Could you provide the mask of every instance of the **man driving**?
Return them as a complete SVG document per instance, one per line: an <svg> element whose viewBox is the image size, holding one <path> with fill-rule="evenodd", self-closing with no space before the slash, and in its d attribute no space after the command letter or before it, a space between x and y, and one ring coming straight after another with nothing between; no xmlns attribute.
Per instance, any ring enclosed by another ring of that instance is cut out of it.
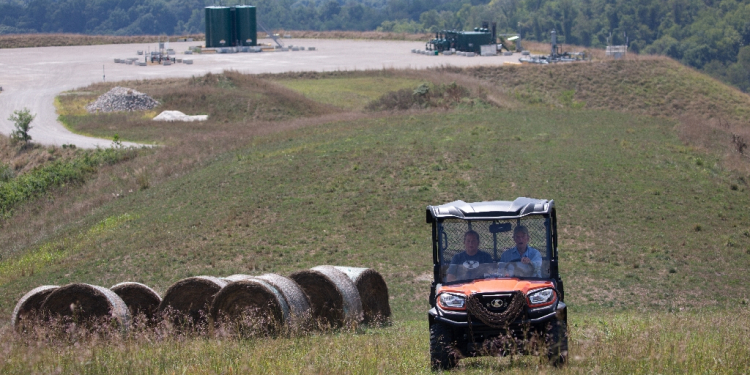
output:
<svg viewBox="0 0 750 375"><path fill-rule="evenodd" d="M465 251L457 254L452 258L447 271L446 282L456 281L459 268L465 268L461 271L470 271L478 268L480 264L493 262L492 257L486 252L478 250L480 239L479 235L476 231L470 230L465 233L464 238L464 243Z"/></svg>
<svg viewBox="0 0 750 375"><path fill-rule="evenodd" d="M528 228L522 225L518 225L514 228L513 235L513 239L516 245L516 246L505 251L503 253L500 258L500 262L519 262L533 266L533 271L531 276L536 277L541 277L542 256L538 250L532 247L528 246L530 239Z"/></svg>

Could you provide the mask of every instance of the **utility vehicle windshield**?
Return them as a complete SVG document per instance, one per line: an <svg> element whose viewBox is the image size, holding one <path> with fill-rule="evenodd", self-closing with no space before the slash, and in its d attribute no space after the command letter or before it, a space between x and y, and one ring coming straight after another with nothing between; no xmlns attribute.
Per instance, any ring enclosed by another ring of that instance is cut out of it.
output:
<svg viewBox="0 0 750 375"><path fill-rule="evenodd" d="M440 274L441 282L448 282L472 280L487 278L513 277L518 278L550 278L551 246L546 224L548 219L542 216L531 216L519 219L503 220L472 220L446 219L438 225Z"/></svg>

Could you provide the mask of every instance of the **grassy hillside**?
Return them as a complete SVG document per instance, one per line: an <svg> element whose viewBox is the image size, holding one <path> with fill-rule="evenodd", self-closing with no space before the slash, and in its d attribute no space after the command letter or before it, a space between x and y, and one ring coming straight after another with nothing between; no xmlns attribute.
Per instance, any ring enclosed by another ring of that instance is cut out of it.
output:
<svg viewBox="0 0 750 375"><path fill-rule="evenodd" d="M182 277L201 274L226 275L237 273L287 272L320 264L347 264L374 267L387 275L397 299L396 311L411 317L421 315L426 304L427 285L414 279L430 271L429 229L422 221L425 206L460 199L472 201L522 196L555 198L559 205L562 236L563 274L569 282L571 304L666 308L697 307L737 302L745 270L750 264L750 246L747 186L719 168L715 159L689 151L674 135L671 121L599 111L529 110L503 111L487 109L391 117L335 123L256 138L249 146L221 155L204 167L111 203L86 220L100 222L112 218L129 217L122 225L102 233L93 242L50 265L38 267L32 277L9 272L1 276L6 280L0 308L7 315L20 293L42 283L63 284L77 280L106 285L133 279L163 290ZM735 260L733 268L714 260L718 253ZM694 298L682 300L671 297L686 287ZM416 293L426 298L415 300L406 298ZM641 298L644 292L651 295L647 305Z"/></svg>
<svg viewBox="0 0 750 375"><path fill-rule="evenodd" d="M725 151L707 152L680 139L679 120L667 113L655 117L637 109L609 108L587 85L584 96L573 95L569 103L588 100L585 106L555 102L556 92L571 90L563 81L547 88L542 77L568 69L568 82L585 79L583 64L542 68L445 71L424 73L437 81L459 81L473 94L450 109L412 110L404 112L363 112L358 108L374 94L363 91L361 99L337 108L316 101L336 103L334 86L350 89L370 77L422 80L416 74L390 71L306 75L315 84L279 76L275 80L305 94L301 106L281 105L286 117L265 121L248 119L244 108L205 125L173 124L157 133L136 118L115 124L79 114L75 122L90 132L111 132L166 144L149 155L101 171L99 177L79 189L56 196L57 203L40 203L3 223L3 241L10 245L0 261L0 318L6 321L18 298L34 286L79 281L108 287L120 281L140 281L162 293L173 283L186 276L277 273L282 274L322 264L373 267L382 273L388 283L395 322L391 328L314 335L300 339L162 338L136 333L125 340L83 341L83 352L52 342L29 348L5 329L0 345L10 356L0 362L3 372L45 371L59 366L65 372L215 372L425 372L428 366L426 313L431 267L430 228L424 221L424 207L457 199L476 201L526 196L556 199L559 212L561 265L572 322L571 373L733 372L747 368L748 290L745 272L750 266L750 175L725 166ZM675 98L703 95L706 105L720 106L719 99L744 100L736 91L688 71L666 96L663 87L631 97L669 109ZM298 95L266 80L231 74L210 78L210 92L264 96L278 91L288 98ZM507 370L513 373L550 372L534 358L466 361L461 368L468 373ZM25 233L24 226L45 228L47 234L39 240L7 233ZM138 83L137 89L169 101L170 91ZM549 94L533 104L512 89ZM643 63L641 72L658 72L641 80L656 80L663 71ZM613 63L601 67L603 75L630 68ZM641 85L625 83L607 92L616 95ZM187 79L160 86L180 89L192 83ZM101 199L115 189L129 189L118 198ZM203 109L211 116L220 112L209 103ZM513 86L507 77L526 74ZM60 99L66 109L81 104ZM470 75L489 77L485 85ZM139 188L138 175L150 182ZM83 210L63 208L84 203ZM686 114L698 107L686 105Z"/></svg>
<svg viewBox="0 0 750 375"><path fill-rule="evenodd" d="M451 72L466 74L490 85L492 89L528 105L561 108L604 109L627 113L673 119L677 121L676 132L684 142L721 156L723 167L749 174L750 150L746 147L750 139L750 96L668 58L634 57L624 61L603 61L578 64L560 64L549 66L524 65L495 68L485 67L462 69L446 68Z"/></svg>

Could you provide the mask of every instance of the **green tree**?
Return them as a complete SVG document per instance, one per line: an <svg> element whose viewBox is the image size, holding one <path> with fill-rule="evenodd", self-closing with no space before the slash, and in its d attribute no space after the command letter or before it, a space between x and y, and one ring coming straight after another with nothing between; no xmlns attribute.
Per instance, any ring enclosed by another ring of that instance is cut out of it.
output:
<svg viewBox="0 0 750 375"><path fill-rule="evenodd" d="M30 143L31 137L28 132L31 128L30 124L36 116L31 114L29 108L25 108L22 110L18 110L14 111L12 115L7 119L15 123L14 124L15 130L11 134L11 138L13 142L24 141L24 147Z"/></svg>

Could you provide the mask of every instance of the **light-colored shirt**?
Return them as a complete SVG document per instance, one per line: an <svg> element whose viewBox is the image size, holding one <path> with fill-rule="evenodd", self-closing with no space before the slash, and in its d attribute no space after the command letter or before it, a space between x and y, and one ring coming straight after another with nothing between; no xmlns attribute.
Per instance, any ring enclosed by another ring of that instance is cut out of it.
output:
<svg viewBox="0 0 750 375"><path fill-rule="evenodd" d="M536 277L541 277L541 273L542 259L541 253L536 249L532 247L528 246L523 256L529 258L534 269L533 276ZM517 247L513 247L503 252L500 258L500 262L521 262L522 257L518 251Z"/></svg>

